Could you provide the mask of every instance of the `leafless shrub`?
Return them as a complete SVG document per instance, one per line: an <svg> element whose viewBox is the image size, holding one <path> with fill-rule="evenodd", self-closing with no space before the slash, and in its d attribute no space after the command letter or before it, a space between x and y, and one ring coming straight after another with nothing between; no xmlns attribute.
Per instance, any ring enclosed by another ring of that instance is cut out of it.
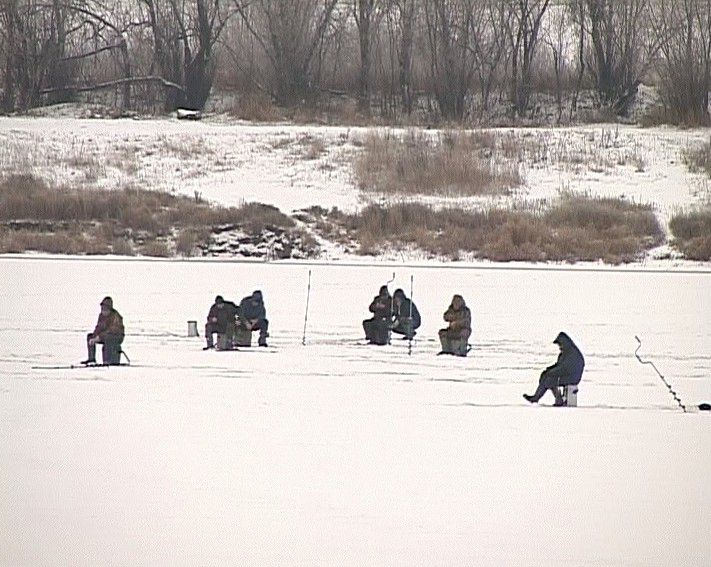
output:
<svg viewBox="0 0 711 567"><path fill-rule="evenodd" d="M111 247L111 252L116 255L125 256L133 256L135 253L134 247L132 243L129 239L125 238L121 238L113 241Z"/></svg>
<svg viewBox="0 0 711 567"><path fill-rule="evenodd" d="M145 230L153 233L166 232L173 225L199 226L249 222L259 226L270 225L284 227L292 227L294 222L272 206L253 203L246 204L239 208L218 207L186 197L155 191L149 191L129 187L119 190L72 189L51 187L41 180L29 175L9 177L0 183L0 220L33 219L64 221L115 221L134 230Z"/></svg>
<svg viewBox="0 0 711 567"><path fill-rule="evenodd" d="M258 92L248 93L240 97L238 103L230 112L233 115L239 119L258 122L274 122L282 119L280 111L274 104L271 98L263 92L257 91Z"/></svg>
<svg viewBox="0 0 711 567"><path fill-rule="evenodd" d="M8 230L0 233L0 253L20 253L29 250L54 254L70 254L77 255L106 254L110 252L110 248L105 241L81 234L72 233L66 230L54 233L38 233L31 230L22 229L20 230Z"/></svg>
<svg viewBox="0 0 711 567"><path fill-rule="evenodd" d="M711 178L711 139L707 143L695 148L687 148L683 153L683 160L691 172L705 172L707 176Z"/></svg>
<svg viewBox="0 0 711 567"><path fill-rule="evenodd" d="M270 144L271 147L276 150L282 150L287 148L294 142L290 136L281 136L271 141Z"/></svg>
<svg viewBox="0 0 711 567"><path fill-rule="evenodd" d="M653 105L648 108L640 118L639 122L642 127L647 128L668 124L672 121L668 112L663 105Z"/></svg>
<svg viewBox="0 0 711 567"><path fill-rule="evenodd" d="M136 153L136 148L128 144L117 144L113 149L106 157L106 163L112 167L114 167L129 176L134 176L138 174L139 170L139 162Z"/></svg>
<svg viewBox="0 0 711 567"><path fill-rule="evenodd" d="M425 205L412 203L387 206L371 205L356 215L328 214L331 220L347 229L361 244L361 253L370 254L391 246L415 246L431 254L459 259L462 252L495 261L603 261L611 263L632 262L646 249L661 242L663 233L650 207L634 204L618 199L595 199L583 197L566 196L559 205L541 213L524 210L493 209L479 212L469 212L458 209L435 210Z"/></svg>
<svg viewBox="0 0 711 567"><path fill-rule="evenodd" d="M650 3L653 29L658 40L658 64L656 68L660 98L665 108L667 116L672 123L691 127L698 126L707 126L711 121L708 110L709 77L711 73L711 38L709 31L710 6L708 2L686 2L660 2Z"/></svg>
<svg viewBox="0 0 711 567"><path fill-rule="evenodd" d="M703 209L687 212L679 213L673 216L670 222L670 229L675 238L673 244L688 258L694 260L706 261L711 260L711 206Z"/></svg>
<svg viewBox="0 0 711 567"><path fill-rule="evenodd" d="M168 245L164 241L160 240L152 240L143 244L140 249L141 253L146 256L153 257L159 257L166 258L172 256L171 251Z"/></svg>
<svg viewBox="0 0 711 567"><path fill-rule="evenodd" d="M180 231L175 242L176 252L186 257L191 257L199 250L200 246L207 244L210 236L210 231L205 229L185 228Z"/></svg>
<svg viewBox="0 0 711 567"><path fill-rule="evenodd" d="M304 159L309 160L313 160L317 159L327 150L323 139L310 136L306 136L303 140L300 140L301 144L305 146Z"/></svg>
<svg viewBox="0 0 711 567"><path fill-rule="evenodd" d="M338 123L338 115L333 113L329 107L321 104L315 104L312 100L305 104L300 104L290 109L289 114L290 120L296 124L309 125L322 125Z"/></svg>
<svg viewBox="0 0 711 567"><path fill-rule="evenodd" d="M511 189L521 184L521 179L517 165L503 158L495 159L492 149L493 141L480 135L450 132L435 137L411 130L402 139L390 134L371 134L365 138L363 151L356 160L355 170L363 190L393 194L447 194L470 195L507 193Z"/></svg>
<svg viewBox="0 0 711 567"><path fill-rule="evenodd" d="M209 145L203 136L176 136L160 135L158 138L158 146L155 151L165 156L172 156L182 160L186 160L200 158L214 154L214 150Z"/></svg>
<svg viewBox="0 0 711 567"><path fill-rule="evenodd" d="M211 232L225 226L239 227L250 235L260 235L263 231L293 230L294 221L272 206L250 202L240 207L219 207L193 198L131 188L113 191L106 190L55 188L32 176L9 176L0 182L0 222L4 221L7 228L3 238L2 251L38 250L51 253L90 254L133 254L135 242L147 242L139 248L141 253L156 256L172 255L172 248L168 245L174 234L178 234L175 246L178 253L189 255L208 241Z"/></svg>

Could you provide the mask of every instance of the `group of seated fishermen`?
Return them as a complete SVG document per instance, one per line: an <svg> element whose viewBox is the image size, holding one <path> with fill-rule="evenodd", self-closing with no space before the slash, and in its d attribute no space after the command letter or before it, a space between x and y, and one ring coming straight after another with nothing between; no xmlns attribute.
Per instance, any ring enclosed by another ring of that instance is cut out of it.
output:
<svg viewBox="0 0 711 567"><path fill-rule="evenodd" d="M205 328L206 346L203 350L212 349L228 350L238 346L247 346L251 344L251 332L259 332L258 346L267 347L268 323L261 291L256 290L237 305L218 295L209 311ZM403 335L407 339L413 338L421 324L420 314L415 304L398 288L391 297L387 286L382 286L368 308L374 317L363 321L363 328L369 344L384 345L389 343L391 332ZM576 385L580 382L585 364L583 355L569 336L561 331L553 341L560 349L558 360L541 373L537 389L532 395L524 394L524 398L531 403L536 403L549 390L554 394L556 406L565 405L560 388L565 386ZM102 344L103 365L119 365L122 352L121 346L125 335L123 318L115 308L111 297L107 296L100 303L101 310L94 330L86 336L88 356L82 363L86 365L96 364L96 344ZM462 296L455 294L443 317L449 326L438 331L441 344L440 354L452 354L458 356L466 356L469 348L468 340L471 334L471 313ZM218 337L218 345L213 340L216 333Z"/></svg>
<svg viewBox="0 0 711 567"><path fill-rule="evenodd" d="M390 339L390 333L403 334L403 338L412 339L416 334L416 330L421 324L421 319L419 311L413 301L407 297L402 289L397 289L391 297L387 286L382 286L378 294L370 304L369 309L373 317L362 322L367 341L371 344L382 345L388 344ZM439 330L439 336L441 347L440 354L450 354L458 356L466 356L469 348L468 341L471 334L471 313L461 295L454 295L450 305L444 314L444 320L449 323L449 327Z"/></svg>
<svg viewBox="0 0 711 567"><path fill-rule="evenodd" d="M268 327L268 322L262 294L260 290L256 290L250 295L243 298L239 305L224 299L221 295L217 296L209 311L205 328L206 346L204 350L216 348L213 335L217 334L218 338L217 348L221 350L228 350L238 346L249 346L251 342L251 332L259 331L258 346L267 347Z"/></svg>
<svg viewBox="0 0 711 567"><path fill-rule="evenodd" d="M389 343L391 332L401 334L410 340L416 333L416 329L421 325L421 317L414 303L406 297L402 289L397 289L391 298L387 286L382 286L368 308L374 317L363 321L363 327L369 344L385 345ZM537 389L532 395L524 394L524 398L531 403L536 403L549 390L555 397L555 406L567 405L562 394L566 386L576 386L580 382L585 364L584 357L567 333L560 332L553 342L558 345L560 351L556 363L546 368L540 375ZM437 354L451 354L457 356L466 356L470 348L468 341L471 334L471 313L462 296L455 294L443 317L449 326L438 331L442 350Z"/></svg>

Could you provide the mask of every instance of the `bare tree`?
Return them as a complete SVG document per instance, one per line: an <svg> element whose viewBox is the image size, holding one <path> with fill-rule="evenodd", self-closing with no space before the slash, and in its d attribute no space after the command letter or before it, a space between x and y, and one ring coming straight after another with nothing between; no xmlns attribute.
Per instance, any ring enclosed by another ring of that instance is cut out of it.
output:
<svg viewBox="0 0 711 567"><path fill-rule="evenodd" d="M395 22L393 28L397 30L398 38L396 42L397 46L394 51L397 55L398 71L398 82L402 107L405 113L410 115L414 109L415 95L413 83L413 60L415 28L420 6L420 0L390 0L388 14Z"/></svg>
<svg viewBox="0 0 711 567"><path fill-rule="evenodd" d="M580 21L581 29L590 39L592 63L589 68L594 78L598 94L602 105L610 108L618 114L625 114L634 98L638 86L656 51L656 46L649 33L648 8L649 0L578 0L571 5L572 16L584 18ZM575 6L582 2L584 7Z"/></svg>
<svg viewBox="0 0 711 567"><path fill-rule="evenodd" d="M352 8L354 18L358 32L360 58L359 89L359 107L361 111L369 113L370 109L370 87L372 60L372 46L373 36L377 31L383 12L381 0L352 0L353 4Z"/></svg>
<svg viewBox="0 0 711 567"><path fill-rule="evenodd" d="M581 0L576 0L571 4L572 16L573 20L577 22L577 33L578 47L577 51L578 67L578 72L570 108L570 119L572 120L574 114L577 110L578 99L582 86L585 75L586 66L585 63L585 24L586 13L585 2Z"/></svg>
<svg viewBox="0 0 711 567"><path fill-rule="evenodd" d="M135 21L128 10L122 10L119 3L108 3L102 0L75 0L65 3L66 10L72 14L76 21L84 22L81 27L74 27L72 35L72 48L62 59L63 63L77 64L91 60L102 61L98 56L118 52L118 63L122 79L122 106L126 109L132 108L131 89L132 68L127 39L131 28L144 26L145 22ZM70 87L71 92L91 89L92 85L77 86L73 83ZM50 84L42 91L51 93L57 88ZM98 80L101 73L89 74L93 80Z"/></svg>
<svg viewBox="0 0 711 567"><path fill-rule="evenodd" d="M139 0L145 5L154 43L154 57L152 74L157 72L162 78L171 83L181 85L183 89L170 89L165 108L172 109L182 106L193 109L203 109L210 92L214 76L214 47L230 15L221 4L220 0L194 0L194 2L181 2L177 0Z"/></svg>
<svg viewBox="0 0 711 567"><path fill-rule="evenodd" d="M39 104L45 100L51 103L71 100L76 93L105 89L121 89L123 109L131 108L131 84L148 82L161 83L171 91L184 92L183 87L159 76L133 76L128 41L131 31L146 26L146 22L134 18L126 3L110 0L53 0L49 3L29 2L22 4L20 0L4 0L0 6L0 36L4 37L8 47L4 52L5 87L2 102L3 110L26 109ZM106 62L117 61L118 71Z"/></svg>
<svg viewBox="0 0 711 567"><path fill-rule="evenodd" d="M563 111L563 83L567 65L566 66L567 54L571 51L570 36L567 31L570 24L567 11L561 9L557 9L549 16L543 40L550 50L552 59L553 68L555 79L555 94L557 109L557 121L561 122Z"/></svg>
<svg viewBox="0 0 711 567"><path fill-rule="evenodd" d="M710 120L708 108L711 83L711 0L658 0L651 8L655 34L659 39L662 58L659 72L661 83L661 95L672 121L693 125L698 124L709 124Z"/></svg>
<svg viewBox="0 0 711 567"><path fill-rule="evenodd" d="M17 30L16 3L10 0L2 0L0 3L0 62L2 66L0 69L0 75L2 78L2 95L0 98L0 112L7 113L12 112L15 107L17 80L15 60L16 54L16 38Z"/></svg>
<svg viewBox="0 0 711 567"><path fill-rule="evenodd" d="M274 72L273 93L278 103L288 106L307 98L313 93L315 87L314 82L318 70L315 63L321 49L338 0L254 0L250 2L234 0L236 8L250 32L267 55Z"/></svg>
<svg viewBox="0 0 711 567"><path fill-rule="evenodd" d="M509 26L510 14L504 3L497 0L485 0L474 5L479 14L472 20L472 32L474 39L470 44L476 60L475 68L477 76L481 100L480 119L489 107L491 94L497 83L502 77L501 67L503 62L509 54L506 35L500 32Z"/></svg>
<svg viewBox="0 0 711 567"><path fill-rule="evenodd" d="M475 59L472 54L471 45L471 34L473 27L473 8L476 0L432 0L425 4L425 18L427 27L430 53L431 82L442 118L460 120L464 117L466 96L469 91L474 73Z"/></svg>
<svg viewBox="0 0 711 567"><path fill-rule="evenodd" d="M538 45L542 22L551 0L503 0L507 4L512 17L509 21L508 33L511 43L511 93L510 97L514 111L518 115L523 115L528 111L532 89L531 80L534 59Z"/></svg>
<svg viewBox="0 0 711 567"><path fill-rule="evenodd" d="M38 105L40 97L40 90L50 79L50 73L61 56L65 34L62 30L65 23L58 23L57 18L63 18L64 14L56 5L39 3L33 0L3 0L0 4L0 21L3 25L1 31L5 48L3 111L9 112L16 108L25 109ZM51 79L55 81L61 80L57 72Z"/></svg>

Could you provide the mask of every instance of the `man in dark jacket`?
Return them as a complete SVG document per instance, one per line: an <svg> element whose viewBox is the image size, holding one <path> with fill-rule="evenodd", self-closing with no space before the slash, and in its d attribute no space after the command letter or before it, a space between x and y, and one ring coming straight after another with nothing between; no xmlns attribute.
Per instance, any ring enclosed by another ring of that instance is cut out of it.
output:
<svg viewBox="0 0 711 567"><path fill-rule="evenodd" d="M393 301L387 286L383 285L380 289L378 295L374 298L369 307L369 311L374 314L372 318L363 321L363 326L366 338L371 344L383 345L388 344L389 326L392 315Z"/></svg>
<svg viewBox="0 0 711 567"><path fill-rule="evenodd" d="M410 339L414 337L416 333L416 329L421 325L421 320L419 312L415 304L405 296L403 289L397 289L393 295L393 314L392 331L399 334L403 334L405 338Z"/></svg>
<svg viewBox="0 0 711 567"><path fill-rule="evenodd" d="M584 358L581 352L566 333L560 332L554 341L561 348L556 364L545 369L541 374L537 391L532 395L524 394L524 399L536 404L549 388L555 397L555 406L560 406L564 404L559 386L576 385L580 382L585 365Z"/></svg>
<svg viewBox="0 0 711 567"><path fill-rule="evenodd" d="M107 296L101 301L100 306L101 310L94 331L87 334L87 344L88 358L81 363L87 365L96 363L96 344L102 344L102 361L104 365L116 365L120 364L121 345L124 339L125 331L122 318L118 311L113 308L113 301L111 297Z"/></svg>
<svg viewBox="0 0 711 567"><path fill-rule="evenodd" d="M451 303L449 307L443 315L444 320L449 323L449 327L438 331L442 349L440 354L451 354L461 356L466 356L467 350L468 340L471 334L471 313L464 300L461 295L454 295Z"/></svg>
<svg viewBox="0 0 711 567"><path fill-rule="evenodd" d="M205 328L205 334L207 345L203 350L214 348L213 333L227 335L227 344L231 345L233 340L236 322L235 318L237 314L238 308L234 302L225 300L221 295L217 295L215 301L209 311Z"/></svg>
<svg viewBox="0 0 711 567"><path fill-rule="evenodd" d="M252 332L259 330L259 337L258 344L263 347L267 347L268 327L269 322L266 318L266 313L261 290L256 290L249 296L242 299L239 307L238 318L239 316L238 325Z"/></svg>

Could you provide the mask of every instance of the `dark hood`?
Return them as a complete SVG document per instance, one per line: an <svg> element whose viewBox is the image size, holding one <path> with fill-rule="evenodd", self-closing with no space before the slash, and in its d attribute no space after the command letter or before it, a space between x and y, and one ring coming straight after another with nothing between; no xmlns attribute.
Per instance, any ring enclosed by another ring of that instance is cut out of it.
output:
<svg viewBox="0 0 711 567"><path fill-rule="evenodd" d="M575 347L575 346L571 338L564 332L560 332L557 336L553 342L559 345L564 350L568 350Z"/></svg>

